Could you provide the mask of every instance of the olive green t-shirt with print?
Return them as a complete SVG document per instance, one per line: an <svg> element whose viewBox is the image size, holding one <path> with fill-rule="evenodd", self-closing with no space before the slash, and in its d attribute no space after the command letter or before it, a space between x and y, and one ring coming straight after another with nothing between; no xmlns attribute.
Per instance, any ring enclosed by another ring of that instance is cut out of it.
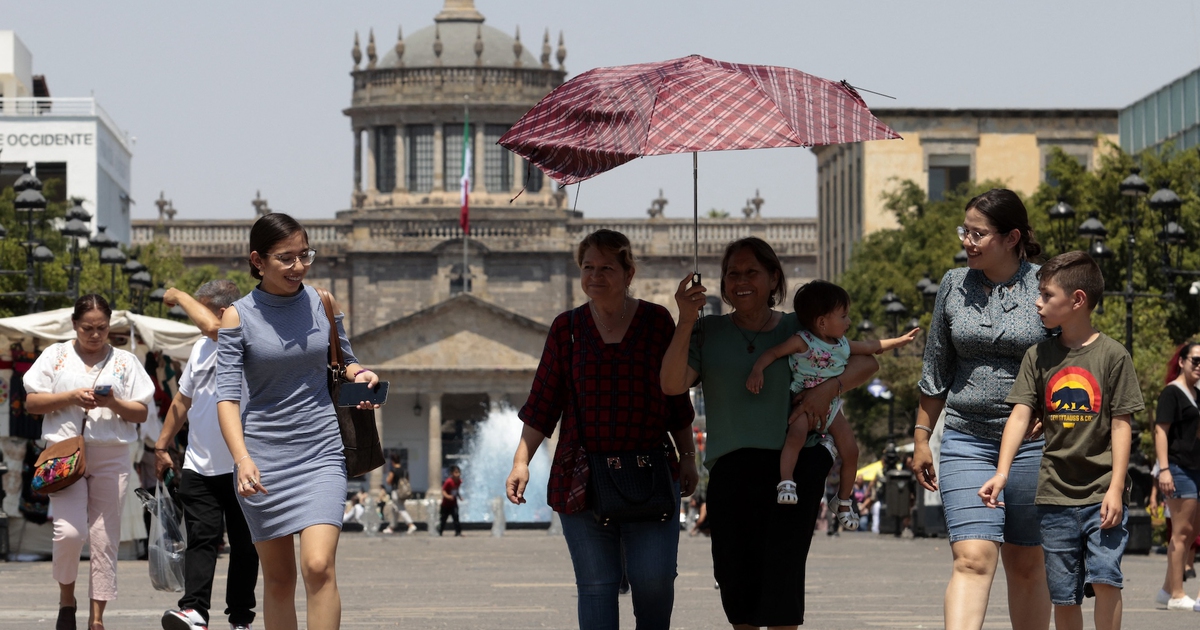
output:
<svg viewBox="0 0 1200 630"><path fill-rule="evenodd" d="M1023 404L1033 408L1035 415L1043 418L1045 445L1040 470L1036 503L1044 505L1077 506L1101 503L1112 481L1111 418L1141 411L1144 405L1132 360L1124 347L1101 332L1095 341L1081 348L1071 349L1062 345L1057 338L1044 341L1030 348L1025 355L1014 385L1006 401L1011 404Z"/></svg>
<svg viewBox="0 0 1200 630"><path fill-rule="evenodd" d="M786 357L774 361L764 371L764 382L760 393L755 394L746 389L746 381L757 359L767 350L783 342L799 330L799 323L794 313L784 313L774 329L760 331L739 329L727 314L702 317L693 331L689 353L689 365L699 373L698 383L702 388L706 421L705 465L711 469L720 456L742 448L781 450L787 434L787 420L791 410L791 374ZM806 447L817 443L819 436L810 433Z"/></svg>

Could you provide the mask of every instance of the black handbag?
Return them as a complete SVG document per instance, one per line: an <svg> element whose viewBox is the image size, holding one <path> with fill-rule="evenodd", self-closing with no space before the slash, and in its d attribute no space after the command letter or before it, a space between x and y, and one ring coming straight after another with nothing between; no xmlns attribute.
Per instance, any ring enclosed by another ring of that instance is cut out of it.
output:
<svg viewBox="0 0 1200 630"><path fill-rule="evenodd" d="M666 522L678 512L675 492L668 461L666 443L659 449L643 451L622 451L587 453L580 438L580 427L584 417L579 407L577 393L572 382L570 393L576 416L577 457L585 456L589 473L587 496L594 518L600 524L658 521ZM576 309L571 312L570 319L572 350L568 363L569 375L574 354Z"/></svg>
<svg viewBox="0 0 1200 630"><path fill-rule="evenodd" d="M337 406L341 384L350 382L346 375L330 293L317 289L330 325L329 362L327 376L328 388L334 404L343 443L348 477L358 477L384 465L384 458L376 425L374 410Z"/></svg>

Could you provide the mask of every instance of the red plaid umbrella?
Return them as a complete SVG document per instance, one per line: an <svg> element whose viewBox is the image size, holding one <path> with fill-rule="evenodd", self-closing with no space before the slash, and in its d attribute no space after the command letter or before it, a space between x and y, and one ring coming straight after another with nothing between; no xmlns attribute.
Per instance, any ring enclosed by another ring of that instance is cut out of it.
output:
<svg viewBox="0 0 1200 630"><path fill-rule="evenodd" d="M695 55L665 62L592 69L561 85L535 105L499 140L499 144L526 159L563 185L580 182L641 156L693 152L695 173L695 152L778 147L801 147L900 138L897 133L875 117L849 83L826 80L789 68L728 63ZM698 201L694 199L694 212L698 213Z"/></svg>

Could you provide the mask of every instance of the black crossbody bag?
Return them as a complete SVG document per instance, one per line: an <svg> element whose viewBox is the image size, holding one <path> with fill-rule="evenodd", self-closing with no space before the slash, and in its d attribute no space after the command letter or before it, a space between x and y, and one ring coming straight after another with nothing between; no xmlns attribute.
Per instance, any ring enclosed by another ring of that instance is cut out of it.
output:
<svg viewBox="0 0 1200 630"><path fill-rule="evenodd" d="M668 521L677 511L674 488L665 445L659 449L640 451L587 452L582 443L582 424L584 417L579 406L578 395L572 378L569 387L576 418L575 436L578 451L576 456L586 455L589 472L587 492L588 501L596 521L605 526L614 523ZM573 376L573 362L576 342L575 327L576 314L579 309L574 309L570 316L570 334L572 349L568 361L568 379Z"/></svg>

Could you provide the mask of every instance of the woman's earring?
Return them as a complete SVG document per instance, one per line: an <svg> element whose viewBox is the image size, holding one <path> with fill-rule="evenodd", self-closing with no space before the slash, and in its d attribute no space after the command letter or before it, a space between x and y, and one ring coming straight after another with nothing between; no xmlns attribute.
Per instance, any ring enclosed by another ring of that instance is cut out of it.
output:
<svg viewBox="0 0 1200 630"><path fill-rule="evenodd" d="M771 295L768 299L768 306L769 308L773 308L775 306L776 302L775 297Z"/></svg>

